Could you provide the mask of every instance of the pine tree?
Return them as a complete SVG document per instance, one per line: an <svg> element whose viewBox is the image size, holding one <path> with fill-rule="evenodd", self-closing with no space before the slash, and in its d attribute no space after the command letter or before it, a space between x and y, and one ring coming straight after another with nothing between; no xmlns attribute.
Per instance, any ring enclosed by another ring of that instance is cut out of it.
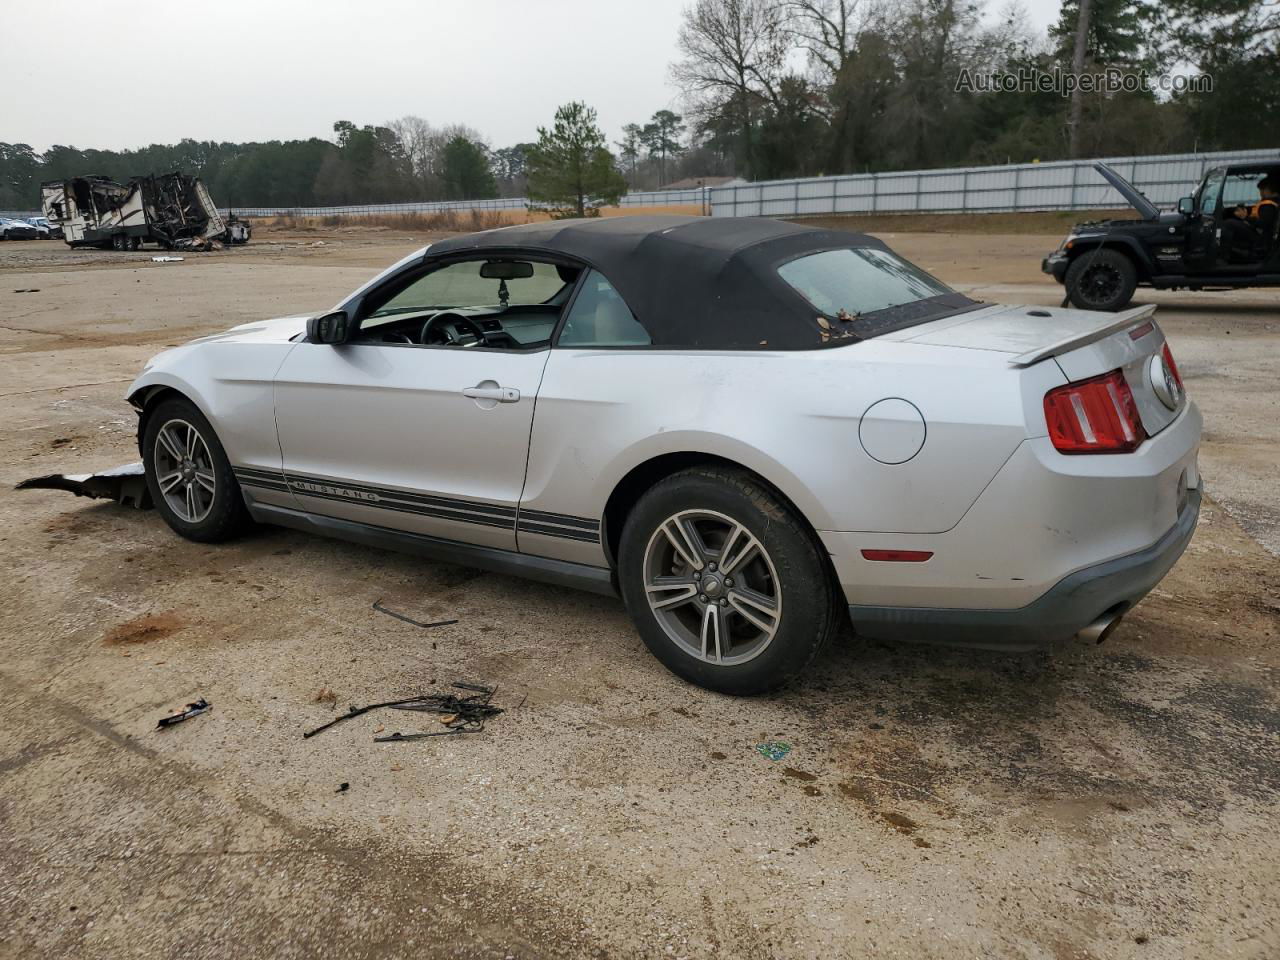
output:
<svg viewBox="0 0 1280 960"><path fill-rule="evenodd" d="M605 138L597 123L596 110L576 101L559 107L552 128L539 127L539 140L528 155L528 193L531 200L548 205L562 213L575 213L579 217L596 214L600 206L616 204L626 189L626 184L605 144Z"/></svg>

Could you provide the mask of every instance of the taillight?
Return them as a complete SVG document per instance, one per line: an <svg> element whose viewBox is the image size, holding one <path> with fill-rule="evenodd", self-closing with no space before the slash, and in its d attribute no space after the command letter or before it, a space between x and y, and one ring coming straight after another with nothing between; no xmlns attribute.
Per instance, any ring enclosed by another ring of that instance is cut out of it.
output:
<svg viewBox="0 0 1280 960"><path fill-rule="evenodd" d="M1168 342L1163 345L1162 354L1165 363L1177 384L1180 389L1184 389L1183 382L1176 364L1174 360Z"/></svg>
<svg viewBox="0 0 1280 960"><path fill-rule="evenodd" d="M1045 395L1044 409L1051 441L1058 451L1069 454L1132 452L1147 438L1132 393L1120 370L1116 370L1107 374L1056 388Z"/></svg>

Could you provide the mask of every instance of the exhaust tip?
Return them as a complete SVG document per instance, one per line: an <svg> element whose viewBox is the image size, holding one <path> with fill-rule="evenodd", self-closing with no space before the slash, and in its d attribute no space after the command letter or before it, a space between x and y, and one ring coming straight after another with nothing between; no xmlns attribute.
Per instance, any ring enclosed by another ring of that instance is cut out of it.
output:
<svg viewBox="0 0 1280 960"><path fill-rule="evenodd" d="M1123 619L1123 611L1115 610L1107 612L1078 632L1077 636L1083 640L1092 642L1099 645L1106 640Z"/></svg>

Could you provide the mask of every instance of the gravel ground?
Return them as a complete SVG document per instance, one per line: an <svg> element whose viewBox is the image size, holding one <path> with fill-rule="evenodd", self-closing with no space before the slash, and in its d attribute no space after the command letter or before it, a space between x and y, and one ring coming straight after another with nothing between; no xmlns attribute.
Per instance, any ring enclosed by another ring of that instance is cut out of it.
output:
<svg viewBox="0 0 1280 960"><path fill-rule="evenodd" d="M1198 535L1173 573L1099 648L1078 643L1028 658L839 640L799 684L768 698L732 700L680 684L648 656L617 601L273 529L217 548L177 539L156 516L45 491L11 492L24 476L107 467L137 457L124 387L146 358L166 345L255 317L322 309L424 239L376 229L261 235L250 247L155 265L147 255L68 250L56 243L0 244L0 388L8 412L0 443L0 721L0 957L538 957L1271 958L1280 955L1280 571L1279 309L1275 293L1151 295L1207 428L1201 462L1208 490ZM1059 237L909 233L885 239L956 286L989 299L1056 304L1061 292L1038 274L1038 259ZM374 745L373 733L430 728L430 716L377 711L304 741L301 732L356 704L444 689L455 679L496 683L503 713L482 735ZM157 718L200 695L215 704L209 714L158 732ZM425 631L372 610L376 600L418 619L458 618L458 624ZM775 762L755 748L773 740L791 748Z"/></svg>

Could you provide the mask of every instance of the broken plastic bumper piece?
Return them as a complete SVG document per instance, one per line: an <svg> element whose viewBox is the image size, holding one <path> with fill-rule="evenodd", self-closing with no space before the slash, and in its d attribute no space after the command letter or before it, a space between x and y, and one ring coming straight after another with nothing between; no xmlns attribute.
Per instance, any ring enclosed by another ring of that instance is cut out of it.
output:
<svg viewBox="0 0 1280 960"><path fill-rule="evenodd" d="M47 489L64 490L83 497L110 499L121 505L131 506L141 509L150 509L152 505L146 482L143 463L138 462L124 465L96 474L77 474L71 475L57 474L31 478L18 483L14 489Z"/></svg>

